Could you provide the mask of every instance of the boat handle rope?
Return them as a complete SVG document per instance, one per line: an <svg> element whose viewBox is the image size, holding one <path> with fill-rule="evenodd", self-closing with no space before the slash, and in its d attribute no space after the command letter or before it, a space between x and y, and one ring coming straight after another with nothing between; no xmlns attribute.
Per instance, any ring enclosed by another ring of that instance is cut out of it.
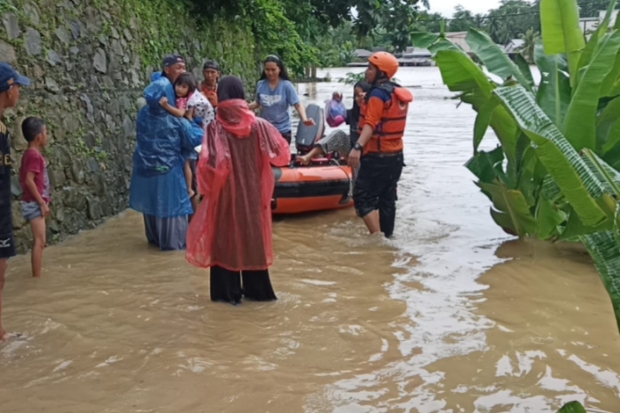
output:
<svg viewBox="0 0 620 413"><path fill-rule="evenodd" d="M347 178L349 182L349 190L347 196L347 200L351 198L353 194L353 170L351 171L351 175L347 174L347 172L341 164L335 159L331 159L330 162L334 165L339 167L343 172Z"/></svg>

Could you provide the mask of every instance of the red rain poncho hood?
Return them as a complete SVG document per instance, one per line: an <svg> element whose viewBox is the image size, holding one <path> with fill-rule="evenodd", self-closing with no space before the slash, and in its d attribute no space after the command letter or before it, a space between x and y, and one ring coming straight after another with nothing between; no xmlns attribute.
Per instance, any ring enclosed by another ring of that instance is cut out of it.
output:
<svg viewBox="0 0 620 413"><path fill-rule="evenodd" d="M275 181L271 166L284 166L290 162L289 144L283 139L277 129L264 120L256 117L244 100L229 100L219 103L216 121L209 125L204 140L197 170L199 189L204 198L191 222L188 233L186 258L190 264L200 267L211 267L216 265L234 271L267 269L273 262L271 204Z"/></svg>

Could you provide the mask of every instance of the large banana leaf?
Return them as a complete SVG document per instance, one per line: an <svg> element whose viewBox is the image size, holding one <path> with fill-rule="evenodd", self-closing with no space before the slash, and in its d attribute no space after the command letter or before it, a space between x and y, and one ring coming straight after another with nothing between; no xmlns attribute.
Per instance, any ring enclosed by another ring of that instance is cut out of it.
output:
<svg viewBox="0 0 620 413"><path fill-rule="evenodd" d="M588 65L593 57L599 46L599 41L607 32L612 16L612 14L616 6L617 0L610 0L608 8L605 17L597 29L592 34L580 58L579 69L580 69ZM580 80L578 77L576 85ZM617 76L613 79L617 78Z"/></svg>
<svg viewBox="0 0 620 413"><path fill-rule="evenodd" d="M584 224L594 226L599 224L607 219L607 215L595 201L603 196L603 189L592 172L588 168L575 150L535 102L533 95L521 87L500 87L493 92L502 100L503 105L512 113L521 129L533 142L539 159L556 182L566 198L578 213Z"/></svg>
<svg viewBox="0 0 620 413"><path fill-rule="evenodd" d="M607 105L600 114L597 119L596 131L597 135L597 152L604 154L606 154L613 150L620 142L620 98L616 98L606 104Z"/></svg>
<svg viewBox="0 0 620 413"><path fill-rule="evenodd" d="M489 152L481 151L475 154L465 165L479 180L486 183L490 183L496 180L503 173L502 166L504 159L504 155L501 147L500 146Z"/></svg>
<svg viewBox="0 0 620 413"><path fill-rule="evenodd" d="M493 89L497 86L491 82L480 68L467 54L460 49L445 49L438 52L435 59L442 75L444 84L453 92L463 92L461 98L463 102L471 104L478 113L491 98ZM492 111L490 124L502 145L509 160L515 162L516 158L518 130L517 126L510 114L501 106Z"/></svg>
<svg viewBox="0 0 620 413"><path fill-rule="evenodd" d="M496 223L509 234L523 237L527 235L537 233L537 225L536 220L532 214L529 206L525 197L521 191L508 189L502 181L497 180L493 183L488 183L480 182L477 184L485 193L489 195L493 203L491 214Z"/></svg>
<svg viewBox="0 0 620 413"><path fill-rule="evenodd" d="M602 185L605 192L612 195L618 199L620 199L620 173L597 156L593 151L587 149L583 151L582 157L585 163ZM611 209L615 210L615 205Z"/></svg>
<svg viewBox="0 0 620 413"><path fill-rule="evenodd" d="M450 91L457 92L472 92L476 89L486 100L491 98L494 86L481 69L463 52L459 50L440 50L437 54L435 59L442 75L443 81Z"/></svg>
<svg viewBox="0 0 620 413"><path fill-rule="evenodd" d="M529 84L533 87L535 84L530 65L526 60L521 53L517 53L515 57L515 62L521 72Z"/></svg>
<svg viewBox="0 0 620 413"><path fill-rule="evenodd" d="M612 97L618 95L617 90L614 86L620 77L620 54L617 54L615 61L614 66L603 82L601 89L600 97ZM617 20L620 21L620 19Z"/></svg>
<svg viewBox="0 0 620 413"><path fill-rule="evenodd" d="M542 35L545 52L550 55L561 54L567 54L571 77L571 84L578 74L579 68L579 60L581 51L585 46L585 42L583 34L579 24L579 11L576 0L541 0L540 7Z"/></svg>
<svg viewBox="0 0 620 413"><path fill-rule="evenodd" d="M566 221L566 214L556 207L554 203L540 196L535 214L537 223L537 236L542 240L548 240L557 237L560 233L559 228L562 223Z"/></svg>
<svg viewBox="0 0 620 413"><path fill-rule="evenodd" d="M428 47L428 50L434 55L441 51L446 50L450 50L459 51L463 52L463 49L445 38L439 37L435 43Z"/></svg>
<svg viewBox="0 0 620 413"><path fill-rule="evenodd" d="M475 121L474 130L474 153L478 152L478 148L487 131L493 115L493 113L498 106L500 105L500 101L492 96L485 104L481 106Z"/></svg>
<svg viewBox="0 0 620 413"><path fill-rule="evenodd" d="M597 50L599 45L599 41L607 32L617 0L611 0L608 7L605 17L597 29L592 34L580 58L579 65L579 70L584 67L590 64L592 58ZM578 77L576 85L581 80Z"/></svg>
<svg viewBox="0 0 620 413"><path fill-rule="evenodd" d="M574 93L565 119L563 131L565 136L577 151L586 148L594 149L596 145L596 117L602 83L614 67L616 56L620 48L620 32L605 35L601 40L598 48L589 65L584 68L582 77Z"/></svg>
<svg viewBox="0 0 620 413"><path fill-rule="evenodd" d="M572 94L569 77L567 76L568 66L566 59L563 55L545 55L542 45L538 44L535 49L535 57L536 63L541 73L541 80L537 94L537 103L558 128L561 128L564 122L564 117L568 109L571 99Z"/></svg>
<svg viewBox="0 0 620 413"><path fill-rule="evenodd" d="M472 51L483 63L490 72L498 76L505 81L512 77L518 81L521 85L531 91L533 85L523 74L517 66L500 48L487 34L473 28L468 31L466 40Z"/></svg>
<svg viewBox="0 0 620 413"><path fill-rule="evenodd" d="M440 37L436 34L425 32L412 32L411 35L412 45L419 48L426 49L436 42Z"/></svg>
<svg viewBox="0 0 620 413"><path fill-rule="evenodd" d="M604 155L611 154L616 161L619 160L612 151L617 151L620 143L620 98L616 98L611 101L607 102L607 106L601 112L596 121L596 152Z"/></svg>

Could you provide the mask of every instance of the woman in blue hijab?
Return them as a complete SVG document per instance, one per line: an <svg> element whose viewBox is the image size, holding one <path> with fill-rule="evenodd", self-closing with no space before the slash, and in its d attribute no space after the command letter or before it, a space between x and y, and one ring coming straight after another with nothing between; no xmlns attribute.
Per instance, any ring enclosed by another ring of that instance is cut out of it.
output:
<svg viewBox="0 0 620 413"><path fill-rule="evenodd" d="M144 217L147 241L164 251L185 249L188 218L193 212L184 175L184 165L189 153L202 143L203 131L200 126L185 119L176 117L168 113L160 104L160 100L165 96L172 105L176 100L173 84L177 77L185 71L185 61L180 55L169 55L164 58L162 72L153 75L152 82L143 92L147 105L140 110L137 121L137 143L133 159L133 171L130 192L130 208L142 213Z"/></svg>

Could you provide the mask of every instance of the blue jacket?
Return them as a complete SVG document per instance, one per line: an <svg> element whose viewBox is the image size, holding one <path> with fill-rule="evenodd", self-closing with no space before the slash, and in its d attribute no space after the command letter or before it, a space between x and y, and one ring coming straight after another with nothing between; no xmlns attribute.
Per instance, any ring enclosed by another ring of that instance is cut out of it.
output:
<svg viewBox="0 0 620 413"><path fill-rule="evenodd" d="M183 167L189 153L202 143L203 131L201 127L185 119L173 116L160 106L161 97L167 97L170 104L174 105L176 99L173 86L168 79L157 73L153 75L152 82L143 92L147 105L140 110L137 120L137 141L133 159L133 171L130 192L130 207L139 212L161 218L168 218L193 214L184 175Z"/></svg>

